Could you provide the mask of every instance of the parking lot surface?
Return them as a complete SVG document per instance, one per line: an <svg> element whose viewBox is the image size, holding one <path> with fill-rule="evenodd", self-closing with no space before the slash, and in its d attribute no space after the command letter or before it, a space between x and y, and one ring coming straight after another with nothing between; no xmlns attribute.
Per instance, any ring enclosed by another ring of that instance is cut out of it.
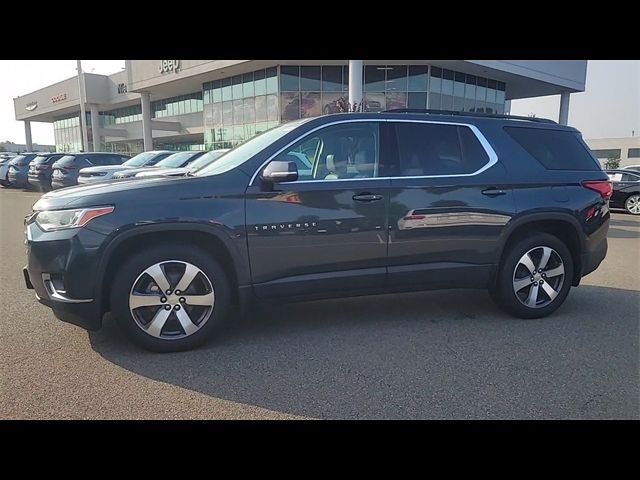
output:
<svg viewBox="0 0 640 480"><path fill-rule="evenodd" d="M549 318L528 321L512 318L493 305L485 291L457 290L376 296L293 304L281 307L259 308L245 319L233 319L210 343L195 351L162 355L143 351L130 344L108 319L100 332L91 333L61 322L25 288L21 270L26 262L22 220L40 194L0 188L0 296L4 308L0 319L0 418L235 419L335 418L448 419L640 419L639 327L640 319L640 218L618 212L612 215L607 258L596 272L584 278L581 286L572 290L565 304Z"/></svg>

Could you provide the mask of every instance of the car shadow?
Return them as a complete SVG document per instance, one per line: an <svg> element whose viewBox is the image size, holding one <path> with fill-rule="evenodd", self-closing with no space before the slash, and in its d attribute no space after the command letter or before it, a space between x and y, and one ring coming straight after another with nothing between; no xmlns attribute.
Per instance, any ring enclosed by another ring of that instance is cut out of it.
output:
<svg viewBox="0 0 640 480"><path fill-rule="evenodd" d="M88 333L93 349L110 362L143 376L215 397L296 415L325 418L638 418L638 378L637 373L639 292L583 285L573 290L564 305L553 316L536 320L514 319L496 308L485 291L455 290L386 295L310 302L258 309L245 318L234 318L206 345L194 351L157 355L140 349L128 342L109 319L101 331Z"/></svg>

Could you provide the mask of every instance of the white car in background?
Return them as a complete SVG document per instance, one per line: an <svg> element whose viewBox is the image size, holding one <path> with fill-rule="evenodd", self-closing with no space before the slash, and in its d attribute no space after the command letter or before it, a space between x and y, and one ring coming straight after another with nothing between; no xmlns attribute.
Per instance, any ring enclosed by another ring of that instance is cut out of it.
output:
<svg viewBox="0 0 640 480"><path fill-rule="evenodd" d="M79 172L78 180L78 184L84 184L111 180L114 174L121 171L126 170L154 165L175 152L166 150L153 151L143 152L131 158L120 165L114 165L98 166L82 168Z"/></svg>
<svg viewBox="0 0 640 480"><path fill-rule="evenodd" d="M163 176L181 176L191 172L193 172L211 163L216 160L230 149L219 149L209 151L191 163L184 167L176 167L172 168L168 167L164 168L157 168L135 174L135 178L145 178Z"/></svg>

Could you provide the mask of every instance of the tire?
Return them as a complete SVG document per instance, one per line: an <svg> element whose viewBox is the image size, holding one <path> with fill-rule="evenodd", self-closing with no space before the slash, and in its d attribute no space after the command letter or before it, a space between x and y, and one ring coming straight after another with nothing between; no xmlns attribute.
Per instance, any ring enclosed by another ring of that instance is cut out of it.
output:
<svg viewBox="0 0 640 480"><path fill-rule="evenodd" d="M112 313L120 327L131 341L145 349L157 352L172 352L193 349L207 340L226 317L230 304L230 286L224 270L212 256L199 248L171 243L156 246L130 257L124 262L115 276L110 297ZM199 270L191 281L187 281L186 291L181 295L171 290L171 295L162 294L154 278L158 278L173 290L178 286L188 267L190 271ZM130 310L131 300L154 304L149 306L140 306ZM156 277L145 272L149 268ZM191 306L188 298L196 299Z"/></svg>
<svg viewBox="0 0 640 480"><path fill-rule="evenodd" d="M574 269L572 256L567 246L558 238L550 234L540 232L531 234L512 245L505 251L497 276L495 286L490 293L493 300L508 313L524 319L540 318L549 315L562 305L568 294L572 283ZM546 265L542 268L542 272L537 272L545 256L547 256ZM536 267L532 276L531 267ZM530 262L524 258L527 254ZM558 275L562 268L563 274Z"/></svg>
<svg viewBox="0 0 640 480"><path fill-rule="evenodd" d="M627 212L633 215L640 215L640 194L636 193L632 193L634 194L629 195L625 201L625 208Z"/></svg>

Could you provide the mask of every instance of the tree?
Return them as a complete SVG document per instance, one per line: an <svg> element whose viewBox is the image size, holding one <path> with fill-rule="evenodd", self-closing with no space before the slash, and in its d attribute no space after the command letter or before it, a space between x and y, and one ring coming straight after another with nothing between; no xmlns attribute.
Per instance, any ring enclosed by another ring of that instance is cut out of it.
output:
<svg viewBox="0 0 640 480"><path fill-rule="evenodd" d="M1 145L0 146L0 152L2 152L6 151L5 147Z"/></svg>
<svg viewBox="0 0 640 480"><path fill-rule="evenodd" d="M620 165L620 160L619 156L614 153L610 153L607 159L604 164L605 169L618 169Z"/></svg>

